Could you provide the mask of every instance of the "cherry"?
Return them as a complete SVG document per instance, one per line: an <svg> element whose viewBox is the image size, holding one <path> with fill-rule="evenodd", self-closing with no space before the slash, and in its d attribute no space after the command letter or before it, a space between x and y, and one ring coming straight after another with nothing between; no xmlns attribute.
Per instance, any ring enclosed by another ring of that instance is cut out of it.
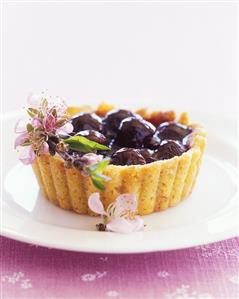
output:
<svg viewBox="0 0 239 299"><path fill-rule="evenodd" d="M157 149L157 148L160 144L162 140L159 137L157 133L157 132L152 136L150 136L145 139L145 143L144 141L145 147L146 147L150 149Z"/></svg>
<svg viewBox="0 0 239 299"><path fill-rule="evenodd" d="M159 125L159 126L156 131L155 135L160 139L163 140L167 139L168 140L175 140L182 141L184 137L192 133L193 130L190 128L184 125L178 123L172 122L166 122Z"/></svg>
<svg viewBox="0 0 239 299"><path fill-rule="evenodd" d="M146 161L146 163L148 163L155 162L157 159L153 157L154 151L146 148L141 149L139 150L141 155L143 156Z"/></svg>
<svg viewBox="0 0 239 299"><path fill-rule="evenodd" d="M142 164L146 164L146 161L142 155L141 155L139 150L131 148L123 148L117 151L113 154L111 159L111 163L117 165L133 165Z"/></svg>
<svg viewBox="0 0 239 299"><path fill-rule="evenodd" d="M72 124L74 128L73 131L76 133L83 130L91 130L102 131L102 129L103 127L101 118L94 113L79 113L78 115L74 116L71 120Z"/></svg>
<svg viewBox="0 0 239 299"><path fill-rule="evenodd" d="M146 139L153 135L155 131L155 127L150 123L142 119L138 119L133 117L129 117L122 121L116 138L116 143L119 145L127 147L136 148L140 148L144 146L144 143Z"/></svg>
<svg viewBox="0 0 239 299"><path fill-rule="evenodd" d="M173 140L163 140L153 155L153 157L159 160L169 159L175 156L179 156L183 154L186 150L186 149L180 142Z"/></svg>
<svg viewBox="0 0 239 299"><path fill-rule="evenodd" d="M140 116L135 114L132 112L128 110L120 109L116 109L107 113L104 119L103 118L104 132L107 132L107 135L113 135L113 136L117 133L119 128L122 121L123 120L129 117L139 117L140 119Z"/></svg>

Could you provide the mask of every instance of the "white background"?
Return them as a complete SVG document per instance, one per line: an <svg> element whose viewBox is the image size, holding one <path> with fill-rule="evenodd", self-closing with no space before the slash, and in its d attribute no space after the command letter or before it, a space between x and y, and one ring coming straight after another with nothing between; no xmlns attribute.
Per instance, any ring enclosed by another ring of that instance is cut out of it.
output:
<svg viewBox="0 0 239 299"><path fill-rule="evenodd" d="M5 3L3 14L3 112L23 107L29 91L39 92L47 88L50 94L63 96L71 103L97 103L101 101L129 103L145 106L152 104L169 108L180 107L184 110L194 109L219 114L223 113L229 116L236 116L237 96L237 33L236 29L237 12L235 3L190 3L160 3L152 4L142 3L80 4L48 3L43 4Z"/></svg>

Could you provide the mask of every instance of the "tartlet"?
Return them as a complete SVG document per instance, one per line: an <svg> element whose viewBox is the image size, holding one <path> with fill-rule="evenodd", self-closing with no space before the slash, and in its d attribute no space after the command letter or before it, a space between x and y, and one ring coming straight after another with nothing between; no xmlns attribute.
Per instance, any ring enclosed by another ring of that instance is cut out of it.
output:
<svg viewBox="0 0 239 299"><path fill-rule="evenodd" d="M162 112L149 112L145 109L141 109L136 112L145 120L156 126L166 122L184 126L191 129L189 136L187 148L179 154L167 159L167 155L161 158L143 164L125 165L119 165L109 164L103 171L103 175L111 179L106 181L104 190L100 190L101 200L106 209L120 194L127 193L131 193L135 194L138 202L138 215L144 215L163 210L176 205L190 195L194 187L199 170L206 142L206 135L204 129L201 125L195 124L190 122L186 112L182 113L176 122L176 116L174 111ZM45 197L51 202L66 210L72 210L80 214L95 215L88 207L88 199L91 194L99 191L93 183L91 179L74 166L69 168L66 164L66 160L57 154L51 156L48 152L39 154L34 161L33 168L41 190ZM70 118L74 118L77 113L83 112L96 113L99 117L104 118L115 107L104 104L95 109L88 106L80 107L69 107L67 111ZM123 140L129 131L126 126L125 136L123 133ZM116 148L119 152L123 146ZM114 161L114 152L111 157Z"/></svg>

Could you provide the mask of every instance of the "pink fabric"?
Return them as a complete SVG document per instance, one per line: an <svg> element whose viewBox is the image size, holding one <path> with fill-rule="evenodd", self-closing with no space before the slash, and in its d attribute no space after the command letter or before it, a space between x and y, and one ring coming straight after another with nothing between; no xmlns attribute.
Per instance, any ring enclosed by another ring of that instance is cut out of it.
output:
<svg viewBox="0 0 239 299"><path fill-rule="evenodd" d="M5 238L1 238L1 268L2 298L65 298L69 299L78 298L92 298L96 299L117 298L135 299L146 298L151 299L188 298L192 299L207 298L239 298L239 238L232 239L205 246L201 246L190 249L155 253L131 255L117 255L89 254L56 250L39 247L22 243Z"/></svg>

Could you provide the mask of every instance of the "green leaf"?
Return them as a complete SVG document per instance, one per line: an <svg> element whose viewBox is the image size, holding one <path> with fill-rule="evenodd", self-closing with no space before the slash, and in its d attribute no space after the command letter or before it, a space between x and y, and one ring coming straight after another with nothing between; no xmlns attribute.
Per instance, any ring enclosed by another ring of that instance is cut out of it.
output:
<svg viewBox="0 0 239 299"><path fill-rule="evenodd" d="M110 159L108 158L104 159L100 162L88 167L87 168L91 177L92 182L96 188L97 188L102 191L105 189L104 185L106 181L108 181L112 179L102 174L103 170L110 164Z"/></svg>
<svg viewBox="0 0 239 299"><path fill-rule="evenodd" d="M28 108L27 110L27 114L28 113L30 117L33 117L37 115L39 111L36 109L32 108Z"/></svg>
<svg viewBox="0 0 239 299"><path fill-rule="evenodd" d="M34 129L34 128L29 122L27 125L27 129L28 133L32 132Z"/></svg>
<svg viewBox="0 0 239 299"><path fill-rule="evenodd" d="M110 163L110 159L108 158L106 158L101 161L95 164L94 164L91 166L89 168L91 174L101 173L109 164Z"/></svg>
<svg viewBox="0 0 239 299"><path fill-rule="evenodd" d="M64 140L64 142L68 144L70 148L70 149L86 153L91 152L93 152L97 150L110 150L110 148L106 146L90 140L82 136L74 136Z"/></svg>
<svg viewBox="0 0 239 299"><path fill-rule="evenodd" d="M91 179L94 186L98 189L102 191L103 191L105 190L104 181L102 178L96 175L92 176L91 175Z"/></svg>

